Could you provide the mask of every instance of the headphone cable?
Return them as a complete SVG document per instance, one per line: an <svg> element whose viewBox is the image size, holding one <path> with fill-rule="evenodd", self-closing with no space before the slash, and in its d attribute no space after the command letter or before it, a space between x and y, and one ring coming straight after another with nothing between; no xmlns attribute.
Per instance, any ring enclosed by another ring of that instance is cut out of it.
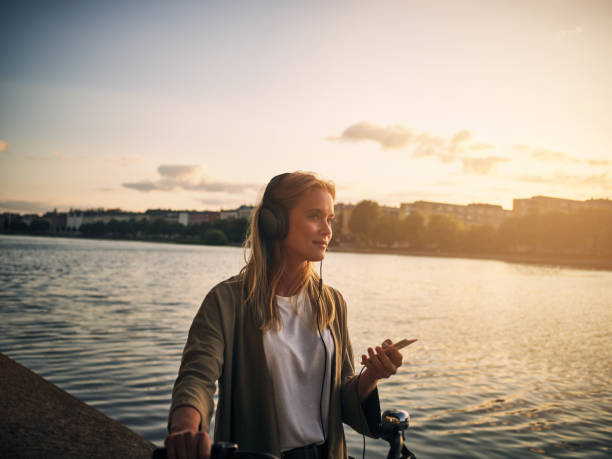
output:
<svg viewBox="0 0 612 459"><path fill-rule="evenodd" d="M323 400L323 395L326 378L328 353L327 348L321 332L320 326L317 323L317 329L322 343L324 348L324 366L323 377L321 385L320 402L320 422L325 443L326 439L326 433L323 421L323 414L322 416L323 406L322 404ZM320 275L318 285L318 290L317 305L319 309L318 311L320 317L321 311L321 305L320 301L322 294L322 259L320 265Z"/></svg>
<svg viewBox="0 0 612 459"><path fill-rule="evenodd" d="M363 444L362 459L365 459L366 441L365 436L362 432ZM363 365L357 377L357 391L359 388L359 384L360 378L366 367L364 366Z"/></svg>

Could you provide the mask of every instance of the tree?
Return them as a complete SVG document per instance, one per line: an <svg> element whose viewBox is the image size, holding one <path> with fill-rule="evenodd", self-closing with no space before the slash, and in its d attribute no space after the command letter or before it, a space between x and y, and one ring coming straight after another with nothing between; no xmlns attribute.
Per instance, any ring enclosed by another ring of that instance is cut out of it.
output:
<svg viewBox="0 0 612 459"><path fill-rule="evenodd" d="M46 220L41 218L36 218L31 221L29 228L31 232L41 233L50 231L50 225L49 221Z"/></svg>
<svg viewBox="0 0 612 459"><path fill-rule="evenodd" d="M99 221L100 222L82 224L79 229L82 234L89 237L96 237L103 236L106 232L106 227L103 222Z"/></svg>
<svg viewBox="0 0 612 459"><path fill-rule="evenodd" d="M441 214L433 214L431 217L427 227L427 236L430 243L440 249L449 251L456 249L457 245L459 232L461 227L461 223L453 217Z"/></svg>
<svg viewBox="0 0 612 459"><path fill-rule="evenodd" d="M385 245L388 247L393 245L398 239L398 216L395 214L391 214L385 215L378 219L375 228L375 241Z"/></svg>
<svg viewBox="0 0 612 459"><path fill-rule="evenodd" d="M518 229L520 224L520 217L511 216L502 221L497 231L497 250L514 252L519 250L520 244L519 233Z"/></svg>
<svg viewBox="0 0 612 459"><path fill-rule="evenodd" d="M377 222L381 215L381 211L378 203L368 200L363 200L356 205L351 214L349 222L349 227L352 233L354 234L363 241L369 242L373 241Z"/></svg>
<svg viewBox="0 0 612 459"><path fill-rule="evenodd" d="M493 226L486 224L481 224L479 225L471 225L464 229L460 234L461 244L461 248L469 252L490 252L494 249L496 233Z"/></svg>
<svg viewBox="0 0 612 459"><path fill-rule="evenodd" d="M237 219L216 220L212 227L219 229L226 235L229 242L236 243L241 243L245 241L248 224L248 220L243 218L235 218Z"/></svg>
<svg viewBox="0 0 612 459"><path fill-rule="evenodd" d="M11 218L11 219L8 225L8 229L13 232L28 232L29 228L28 224L21 219L21 217L17 217L19 218Z"/></svg>
<svg viewBox="0 0 612 459"><path fill-rule="evenodd" d="M219 229L211 228L205 233L204 238L204 243L208 245L227 245L228 241L227 237L223 231Z"/></svg>
<svg viewBox="0 0 612 459"><path fill-rule="evenodd" d="M332 245L334 245L344 241L346 236L343 230L343 225L345 216L342 212L336 216L332 222L332 232L333 236L331 242Z"/></svg>
<svg viewBox="0 0 612 459"><path fill-rule="evenodd" d="M424 243L425 235L425 220L423 215L420 212L416 211L410 213L408 216L398 222L398 239L400 243L407 243L412 248L422 248Z"/></svg>

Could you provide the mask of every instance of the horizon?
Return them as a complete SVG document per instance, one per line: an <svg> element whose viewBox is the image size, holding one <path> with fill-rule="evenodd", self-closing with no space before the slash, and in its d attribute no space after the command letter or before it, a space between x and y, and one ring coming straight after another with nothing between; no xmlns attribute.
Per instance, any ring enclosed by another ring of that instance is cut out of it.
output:
<svg viewBox="0 0 612 459"><path fill-rule="evenodd" d="M606 76L612 73L612 3L602 0L579 2L568 0L516 1L350 2L281 5L268 2L236 5L223 2L149 3L113 1L97 4L67 1L1 4L0 40L12 44L1 49L0 93L0 212L33 213L74 208L118 208L139 213L152 208L201 208L214 211L255 204L269 179L282 171L309 170L336 183L336 203L356 203L367 198L387 207L420 200L459 204L488 203L512 210L512 200L541 195L581 201L612 198L612 90Z"/></svg>
<svg viewBox="0 0 612 459"><path fill-rule="evenodd" d="M245 207L255 208L255 204L243 204L229 208L221 208L217 210L208 209L168 208L154 207L136 211L119 207L99 207L77 208L71 208L67 210L62 210L55 208L52 210L47 210L36 213L34 212L15 212L5 211L0 208L0 213L15 213L23 215L36 215L56 212L59 214L63 213L104 211L105 212L116 211L124 213L146 213L150 211L185 212L192 212L196 213L203 212L212 212L233 211ZM460 205L468 206L473 205L499 205L503 211L508 212L514 211L514 205L509 210L500 205L482 201L464 204L460 204L449 202L443 202L418 200L410 202L403 202L396 206L389 206L375 202L381 207L395 207L399 208L404 204L412 204L418 202L428 202L437 204ZM542 197L555 199L566 200L566 198L551 196L543 196L539 195L528 198L514 198L517 199L530 199ZM605 200L610 201L610 198L591 198L577 202L586 202L592 200ZM334 202L334 205L352 205L354 206L360 203Z"/></svg>

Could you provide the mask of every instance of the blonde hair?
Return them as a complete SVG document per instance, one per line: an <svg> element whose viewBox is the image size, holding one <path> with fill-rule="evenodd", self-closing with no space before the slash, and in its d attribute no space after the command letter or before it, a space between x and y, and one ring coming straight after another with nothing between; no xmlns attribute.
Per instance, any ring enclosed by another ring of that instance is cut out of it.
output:
<svg viewBox="0 0 612 459"><path fill-rule="evenodd" d="M279 282L286 270L285 254L280 240L270 240L263 236L260 226L260 216L264 202L263 197L252 213L245 243L245 258L246 264L241 270L239 276L243 283L246 296L245 303L249 304L250 311L257 327L263 331L279 330L281 326L280 312L276 300L276 293ZM296 206L299 199L311 189L324 189L335 199L335 187L333 182L320 179L313 173L297 171L287 174L268 191L265 197L285 211L287 226L290 212ZM330 289L323 284L319 294L320 278L311 261L306 261L299 276L296 294L307 290L313 309L313 331L323 329L333 321L335 313Z"/></svg>

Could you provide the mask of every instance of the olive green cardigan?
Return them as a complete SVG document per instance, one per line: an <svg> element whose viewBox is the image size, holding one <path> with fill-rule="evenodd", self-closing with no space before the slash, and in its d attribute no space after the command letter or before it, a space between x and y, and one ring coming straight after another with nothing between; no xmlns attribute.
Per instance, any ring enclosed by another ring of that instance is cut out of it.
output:
<svg viewBox="0 0 612 459"><path fill-rule="evenodd" d="M267 452L280 457L279 429L276 416L271 376L267 366L264 352L262 331L256 327L247 312L248 306L244 304L242 283L234 277L215 286L205 298L192 323L183 353L180 369L173 389L170 419L175 408L187 405L194 407L202 415L201 430L208 431L214 406L213 397L217 380L219 389L218 405L216 412L214 440L237 442L240 449ZM342 423L346 423L359 432L371 436L380 419L380 410L377 389L364 402L360 404L357 387L358 378L354 375L353 354L348 334L346 304L340 293L330 287L335 305L335 318L330 328L335 344L334 361L332 367L332 388L327 433L327 445L330 458L347 458L347 452Z"/></svg>

